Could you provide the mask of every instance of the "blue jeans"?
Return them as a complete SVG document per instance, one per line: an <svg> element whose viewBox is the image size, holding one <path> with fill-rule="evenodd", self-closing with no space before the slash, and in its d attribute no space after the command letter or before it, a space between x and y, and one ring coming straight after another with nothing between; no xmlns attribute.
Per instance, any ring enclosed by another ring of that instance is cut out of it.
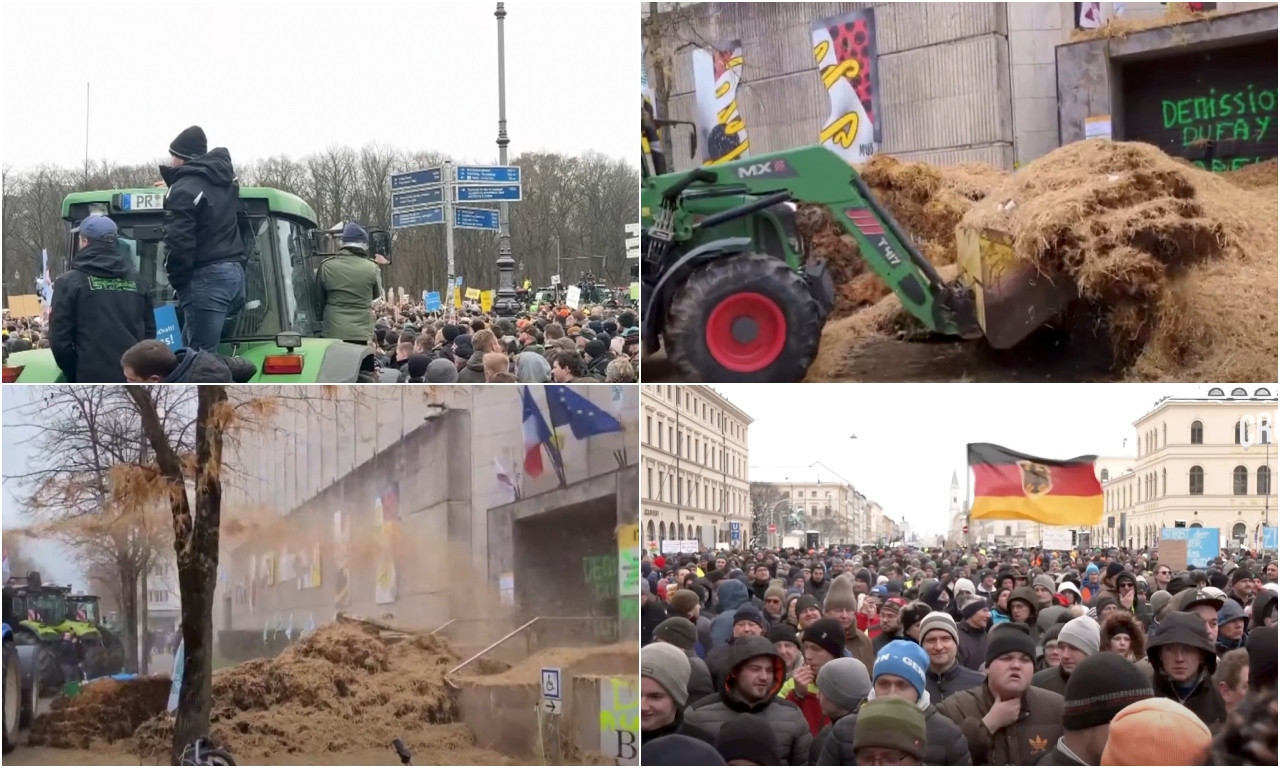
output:
<svg viewBox="0 0 1280 768"><path fill-rule="evenodd" d="M243 266L236 262L220 262L197 268L193 274L190 284L178 294L178 312L185 346L194 350L216 350L225 329L232 321L245 304L245 272Z"/></svg>

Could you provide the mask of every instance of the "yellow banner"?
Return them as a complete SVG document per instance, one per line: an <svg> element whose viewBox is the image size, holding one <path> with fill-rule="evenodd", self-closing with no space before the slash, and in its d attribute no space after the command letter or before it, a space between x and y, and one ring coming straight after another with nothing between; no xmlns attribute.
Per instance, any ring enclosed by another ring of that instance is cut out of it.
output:
<svg viewBox="0 0 1280 768"><path fill-rule="evenodd" d="M469 287L465 289L465 298L469 300L475 300L481 298L481 291L477 288L473 288Z"/></svg>
<svg viewBox="0 0 1280 768"><path fill-rule="evenodd" d="M461 288L455 286L454 291L454 307L457 309L461 309L463 305Z"/></svg>
<svg viewBox="0 0 1280 768"><path fill-rule="evenodd" d="M483 312L487 313L491 311L493 304L495 291L490 290L480 292L480 296L481 308Z"/></svg>

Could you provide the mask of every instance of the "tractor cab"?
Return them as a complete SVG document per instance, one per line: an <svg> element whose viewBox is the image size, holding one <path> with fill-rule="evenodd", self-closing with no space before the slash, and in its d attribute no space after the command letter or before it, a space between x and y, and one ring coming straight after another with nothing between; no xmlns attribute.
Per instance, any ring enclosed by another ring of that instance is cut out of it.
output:
<svg viewBox="0 0 1280 768"><path fill-rule="evenodd" d="M261 187L241 187L238 221L245 254L245 305L224 330L218 353L243 357L258 367L254 382L298 383L371 381L372 352L362 346L320 338L323 300L315 277L320 261L336 252L338 232L316 230L317 218L313 209L299 197L280 190ZM73 231L88 217L108 215L118 226L119 245L133 263L157 310L157 336L180 346L180 335L174 320L161 321L176 316L177 298L166 273L164 190L155 188L71 193L63 200L62 217L73 230L59 273L69 268L80 239ZM65 380L48 350L31 350L11 355L4 369L5 382L39 383ZM390 259L391 239L385 230L370 230L371 246Z"/></svg>
<svg viewBox="0 0 1280 768"><path fill-rule="evenodd" d="M97 626L103 624L101 617L99 600L98 596L82 595L68 595L65 600L74 620Z"/></svg>

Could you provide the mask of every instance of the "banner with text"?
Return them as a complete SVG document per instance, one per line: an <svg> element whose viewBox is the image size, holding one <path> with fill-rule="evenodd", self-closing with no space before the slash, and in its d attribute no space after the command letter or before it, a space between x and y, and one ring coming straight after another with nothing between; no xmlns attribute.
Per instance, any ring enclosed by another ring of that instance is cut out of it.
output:
<svg viewBox="0 0 1280 768"><path fill-rule="evenodd" d="M696 115L703 165L709 165L728 162L747 156L749 147L745 124L736 99L743 61L741 42L734 40L716 45L712 50L698 49L691 52L695 87Z"/></svg>
<svg viewBox="0 0 1280 768"><path fill-rule="evenodd" d="M865 162L874 155L881 140L878 71L876 47L874 9L868 8L815 22L812 28L813 53L824 87L828 94L832 112L819 134L819 143L833 150L855 165Z"/></svg>

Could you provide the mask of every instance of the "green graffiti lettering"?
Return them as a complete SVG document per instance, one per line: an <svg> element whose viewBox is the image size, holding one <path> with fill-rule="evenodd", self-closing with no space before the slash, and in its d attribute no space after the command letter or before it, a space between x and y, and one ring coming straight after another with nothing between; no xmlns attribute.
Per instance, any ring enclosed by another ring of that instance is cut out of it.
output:
<svg viewBox="0 0 1280 768"><path fill-rule="evenodd" d="M1256 140L1260 141L1270 128L1273 118L1268 116L1254 118L1257 127Z"/></svg>

